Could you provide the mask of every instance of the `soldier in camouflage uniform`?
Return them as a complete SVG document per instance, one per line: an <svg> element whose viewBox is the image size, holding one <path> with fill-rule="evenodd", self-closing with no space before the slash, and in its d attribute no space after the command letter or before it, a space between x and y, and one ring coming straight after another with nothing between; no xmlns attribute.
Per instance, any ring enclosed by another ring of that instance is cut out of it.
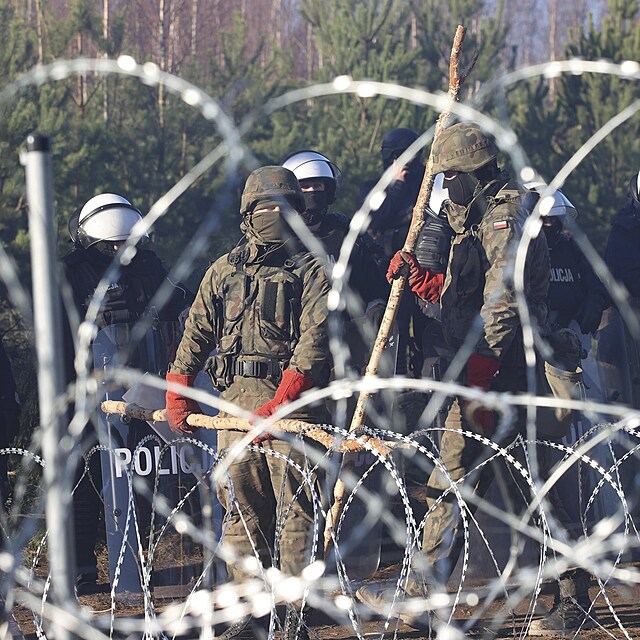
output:
<svg viewBox="0 0 640 640"><path fill-rule="evenodd" d="M446 204L448 220L454 232L446 275L432 272L420 266L413 254L398 251L389 265L388 278L397 277L401 270L408 270L408 285L422 299L441 303L443 330L448 343L456 350L466 343L473 349L463 375L463 384L485 390L521 392L527 389L522 332L512 273L516 249L527 213L521 202L522 188L497 166L498 149L493 139L473 123L459 123L445 130L433 145L434 173L443 172L450 199ZM456 431L460 429L474 431L489 438L497 436L494 412L485 407L456 398L448 414L440 446L441 467L435 467L427 483L427 500L430 511L425 524L422 554L416 558L415 566L420 577L410 579L405 591L411 597L425 597L429 592L444 591L458 560L464 539L459 510L452 484L464 482L480 495L488 488L493 471L486 465L482 473L470 473L488 455L483 444ZM533 635L547 635L586 628L589 621L582 608L589 609L588 577L584 571L566 573L561 581L562 596L547 619L534 621L529 632ZM549 274L549 255L544 235L540 234L530 245L524 276L524 294L532 317L542 326L546 321ZM358 590L358 599L379 608L383 601L389 602L388 587L372 585ZM514 438L523 422L519 419L508 435L499 438L502 445ZM416 619L414 614L407 622L419 625L432 622L429 615Z"/></svg>
<svg viewBox="0 0 640 640"><path fill-rule="evenodd" d="M326 383L328 374L327 311L328 280L319 261L303 250L284 220L283 211L287 208L303 212L304 202L298 181L288 169L273 166L259 168L248 177L241 200L243 239L236 248L213 263L205 274L186 323L184 334L166 380L170 383L191 386L214 348L216 354L209 359L208 370L221 398L266 419L283 404L296 400L304 390ZM219 497L227 512L224 543L231 544L237 560L228 564L228 573L236 584L249 577L242 571L242 558L258 554L263 567L269 567L274 557L273 538L279 535L280 568L285 575L297 576L310 561L313 547L314 521L318 514L316 488L293 467L309 468L303 445L262 435L254 440L254 446L231 463L226 485L219 488ZM170 388L167 392L167 418L172 430L188 434L194 430L185 422L189 413L202 413L197 403ZM247 617L230 626L222 638L253 638L263 633L259 624ZM291 640L308 637L302 614L290 607L285 621L284 638ZM299 409L288 416L311 422L324 422L328 416L321 405ZM244 436L241 432L221 431L217 434L219 450L228 450Z"/></svg>

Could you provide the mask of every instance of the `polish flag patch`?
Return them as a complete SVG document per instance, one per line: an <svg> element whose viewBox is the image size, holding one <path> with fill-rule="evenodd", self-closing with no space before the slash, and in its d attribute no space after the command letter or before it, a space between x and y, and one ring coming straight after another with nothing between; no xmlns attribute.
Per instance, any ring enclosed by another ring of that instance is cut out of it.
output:
<svg viewBox="0 0 640 640"><path fill-rule="evenodd" d="M509 221L507 220L503 220L501 221L497 221L493 223L493 229L496 230L500 230L509 228Z"/></svg>

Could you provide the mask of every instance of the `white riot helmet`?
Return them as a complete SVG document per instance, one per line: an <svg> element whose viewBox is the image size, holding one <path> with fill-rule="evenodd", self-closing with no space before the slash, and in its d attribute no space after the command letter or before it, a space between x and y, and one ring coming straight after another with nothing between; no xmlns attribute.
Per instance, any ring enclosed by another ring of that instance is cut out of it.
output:
<svg viewBox="0 0 640 640"><path fill-rule="evenodd" d="M327 185L327 199L329 205L335 201L336 189L340 186L342 179L342 173L338 167L325 156L318 152L311 150L304 150L293 153L284 160L281 165L293 172L298 180L312 179L317 178L325 180Z"/></svg>
<svg viewBox="0 0 640 640"><path fill-rule="evenodd" d="M435 175L428 206L428 212L433 216L438 216L443 202L449 198L448 189L444 187L444 173L439 173Z"/></svg>
<svg viewBox="0 0 640 640"><path fill-rule="evenodd" d="M568 216L572 219L577 218L577 210L569 200L560 190L556 190L552 195L544 199L539 208L541 217L555 217ZM533 206L528 207L532 210L540 197L549 186L543 182L531 182L524 184L525 188L537 195L537 198L531 203Z"/></svg>
<svg viewBox="0 0 640 640"><path fill-rule="evenodd" d="M93 197L79 210L77 226L77 237L72 239L86 249L101 241L125 241L129 236L135 224L141 220L142 216L139 210L132 206L130 202L120 195L109 193L105 193ZM148 240L146 233L142 240Z"/></svg>

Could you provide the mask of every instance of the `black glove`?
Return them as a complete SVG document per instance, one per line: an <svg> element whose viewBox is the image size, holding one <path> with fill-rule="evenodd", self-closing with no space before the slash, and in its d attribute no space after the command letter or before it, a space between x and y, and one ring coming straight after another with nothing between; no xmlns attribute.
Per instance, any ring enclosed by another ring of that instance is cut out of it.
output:
<svg viewBox="0 0 640 640"><path fill-rule="evenodd" d="M604 308L604 304L600 298L591 297L586 299L577 315L577 321L583 334L591 334L597 331L600 324Z"/></svg>

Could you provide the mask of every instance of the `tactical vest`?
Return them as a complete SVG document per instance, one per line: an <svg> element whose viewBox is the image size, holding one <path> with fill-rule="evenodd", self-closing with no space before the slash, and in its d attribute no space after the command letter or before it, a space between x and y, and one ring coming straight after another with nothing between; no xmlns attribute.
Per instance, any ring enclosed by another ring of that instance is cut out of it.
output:
<svg viewBox="0 0 640 640"><path fill-rule="evenodd" d="M216 354L208 359L205 368L212 380L213 386L220 391L226 390L237 376L256 378L271 378L277 385L283 371L287 366L300 337L299 323L303 285L302 281L295 271L300 255L285 259L281 264L247 263L247 254L242 246L229 253L228 262L233 267L222 279L219 286L220 298L218 312L218 348Z"/></svg>
<svg viewBox="0 0 640 640"><path fill-rule="evenodd" d="M505 209L497 216L493 214L494 209L504 203L519 201L519 190L503 188L494 197L489 196L487 211L479 223L453 237L447 275L441 299L441 316L446 342L457 349L463 344L484 304L485 276L490 266L481 241L486 234L502 232L501 224L522 226L527 213L523 207Z"/></svg>

